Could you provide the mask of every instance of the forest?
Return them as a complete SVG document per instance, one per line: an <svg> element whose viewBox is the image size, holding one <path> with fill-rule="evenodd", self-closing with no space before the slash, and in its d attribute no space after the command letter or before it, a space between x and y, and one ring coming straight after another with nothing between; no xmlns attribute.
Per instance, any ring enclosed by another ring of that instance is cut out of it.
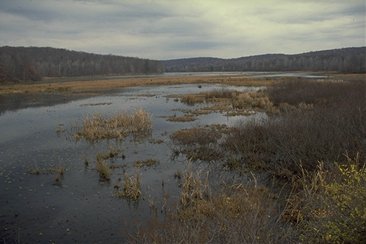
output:
<svg viewBox="0 0 366 244"><path fill-rule="evenodd" d="M13 47L5 46L0 48L0 81L38 81L45 77L63 77L84 76L107 75L151 74L152 73L162 73L164 69L162 64L158 61L131 57L127 57L111 55L102 55L47 47Z"/></svg>
<svg viewBox="0 0 366 244"><path fill-rule="evenodd" d="M332 71L350 73L357 73L366 72L366 47L358 47L356 48L347 48L319 51L293 55L277 54L269 54L229 59L212 58L208 57L180 59L167 60L163 62L165 67L165 72L205 72L214 71L218 72L225 71Z"/></svg>
<svg viewBox="0 0 366 244"><path fill-rule="evenodd" d="M353 73L362 73L366 72L366 47L348 48L311 52L300 54L291 55L279 54L269 54L227 59L205 57L165 60L152 60L133 57L128 57L112 55L104 55L46 47L13 47L5 46L0 48L0 82L18 82L39 81L46 77L65 77L88 76L119 75L154 74L166 72L214 72L237 71L315 71Z"/></svg>

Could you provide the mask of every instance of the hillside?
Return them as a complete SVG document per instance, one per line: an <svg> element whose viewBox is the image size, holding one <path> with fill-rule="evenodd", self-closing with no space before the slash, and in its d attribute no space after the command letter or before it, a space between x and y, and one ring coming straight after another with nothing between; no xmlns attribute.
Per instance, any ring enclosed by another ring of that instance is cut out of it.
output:
<svg viewBox="0 0 366 244"><path fill-rule="evenodd" d="M166 72L189 72L228 71L327 71L350 72L366 72L366 47L358 47L356 48L349 48L320 51L292 55L278 54L270 54L253 56L230 59L208 58L194 58L167 60L163 61Z"/></svg>
<svg viewBox="0 0 366 244"><path fill-rule="evenodd" d="M145 74L154 73L162 73L164 68L161 62L152 60L128 57L109 55L102 55L45 47L12 47L6 46L0 48L0 81L36 81L40 80L44 77L63 77L82 76L105 75Z"/></svg>

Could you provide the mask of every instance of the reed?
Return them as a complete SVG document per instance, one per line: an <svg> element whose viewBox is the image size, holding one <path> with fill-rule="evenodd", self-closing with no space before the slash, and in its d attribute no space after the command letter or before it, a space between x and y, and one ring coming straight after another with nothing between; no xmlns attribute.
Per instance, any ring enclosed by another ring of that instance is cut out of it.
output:
<svg viewBox="0 0 366 244"><path fill-rule="evenodd" d="M131 200L136 201L140 198L141 194L141 187L140 178L139 174L133 175L135 176L131 175L131 176L126 173L124 176L123 185L121 190L116 191L115 195L120 198L125 198Z"/></svg>
<svg viewBox="0 0 366 244"><path fill-rule="evenodd" d="M96 163L96 169L99 174L100 180L103 181L109 181L110 179L111 174L111 170L108 164L105 160L97 160Z"/></svg>
<svg viewBox="0 0 366 244"><path fill-rule="evenodd" d="M78 128L76 128L77 132L73 135L76 140L84 139L90 142L95 142L99 140L108 139L123 139L131 134L135 139L145 137L150 135L152 127L151 117L149 113L142 109L139 109L131 114L125 113L120 113L108 118L103 116L99 114L88 116L82 121L82 125Z"/></svg>

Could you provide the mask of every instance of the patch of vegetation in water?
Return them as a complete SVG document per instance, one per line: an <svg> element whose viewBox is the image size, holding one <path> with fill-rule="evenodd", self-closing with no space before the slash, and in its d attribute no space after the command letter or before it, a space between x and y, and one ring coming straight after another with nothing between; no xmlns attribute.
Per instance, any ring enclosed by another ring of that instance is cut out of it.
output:
<svg viewBox="0 0 366 244"><path fill-rule="evenodd" d="M134 162L134 165L136 168L149 167L155 166L159 164L159 161L154 159L148 159L144 160L138 160Z"/></svg>
<svg viewBox="0 0 366 244"><path fill-rule="evenodd" d="M166 120L172 122L191 122L196 120L198 118L192 114L185 114L181 116L174 115L165 117L167 118L166 119Z"/></svg>
<svg viewBox="0 0 366 244"><path fill-rule="evenodd" d="M102 152L97 153L96 158L97 161L106 160L114 158L118 156L121 152L121 150L117 148L111 148L113 147L109 148L109 150Z"/></svg>
<svg viewBox="0 0 366 244"><path fill-rule="evenodd" d="M129 200L137 201L140 198L141 194L141 189L140 176L137 172L135 175L131 175L125 174L124 177L122 184L122 187L117 187L117 189L115 193L115 196L121 198L125 198Z"/></svg>
<svg viewBox="0 0 366 244"><path fill-rule="evenodd" d="M99 177L101 181L109 181L111 177L111 173L112 173L110 166L105 160L101 159L100 159L96 161L96 169L99 175Z"/></svg>
<svg viewBox="0 0 366 244"><path fill-rule="evenodd" d="M151 134L152 124L151 117L149 113L142 109L139 109L131 114L125 113L120 113L115 115L111 117L106 117L98 114L86 117L82 122L81 126L76 128L76 132L73 137L77 140L84 139L90 142L95 142L99 140L108 139L123 139L129 135L131 135L135 138L141 138L149 136Z"/></svg>
<svg viewBox="0 0 366 244"><path fill-rule="evenodd" d="M257 111L263 111L271 113L276 113L277 109L273 105L268 96L264 91L250 92L241 92L233 90L227 89L219 89L207 92L192 94L180 95L180 101L185 104L193 106L197 104L206 103L207 106L191 110L186 112L186 116L189 116L205 114L216 112L224 113L227 116L249 115L253 114Z"/></svg>
<svg viewBox="0 0 366 244"><path fill-rule="evenodd" d="M36 166L28 170L28 173L34 175L53 175L54 177L53 184L55 185L59 185L59 187L62 183L63 178L66 170L64 166L58 166L40 167Z"/></svg>
<svg viewBox="0 0 366 244"><path fill-rule="evenodd" d="M65 167L63 166L56 166L44 167L40 167L36 166L28 170L28 173L34 175L41 175L54 174L58 174L63 175L65 172Z"/></svg>

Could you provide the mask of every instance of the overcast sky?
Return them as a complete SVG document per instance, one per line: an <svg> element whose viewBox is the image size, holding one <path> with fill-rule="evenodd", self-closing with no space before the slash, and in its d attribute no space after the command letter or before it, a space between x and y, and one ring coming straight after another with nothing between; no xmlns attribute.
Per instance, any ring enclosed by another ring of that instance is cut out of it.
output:
<svg viewBox="0 0 366 244"><path fill-rule="evenodd" d="M228 58L268 53L300 53L309 51L356 46L365 46L365 7L366 0L201 0L0 0L0 46L46 46L105 54L112 54L157 59L164 59L205 56Z"/></svg>

